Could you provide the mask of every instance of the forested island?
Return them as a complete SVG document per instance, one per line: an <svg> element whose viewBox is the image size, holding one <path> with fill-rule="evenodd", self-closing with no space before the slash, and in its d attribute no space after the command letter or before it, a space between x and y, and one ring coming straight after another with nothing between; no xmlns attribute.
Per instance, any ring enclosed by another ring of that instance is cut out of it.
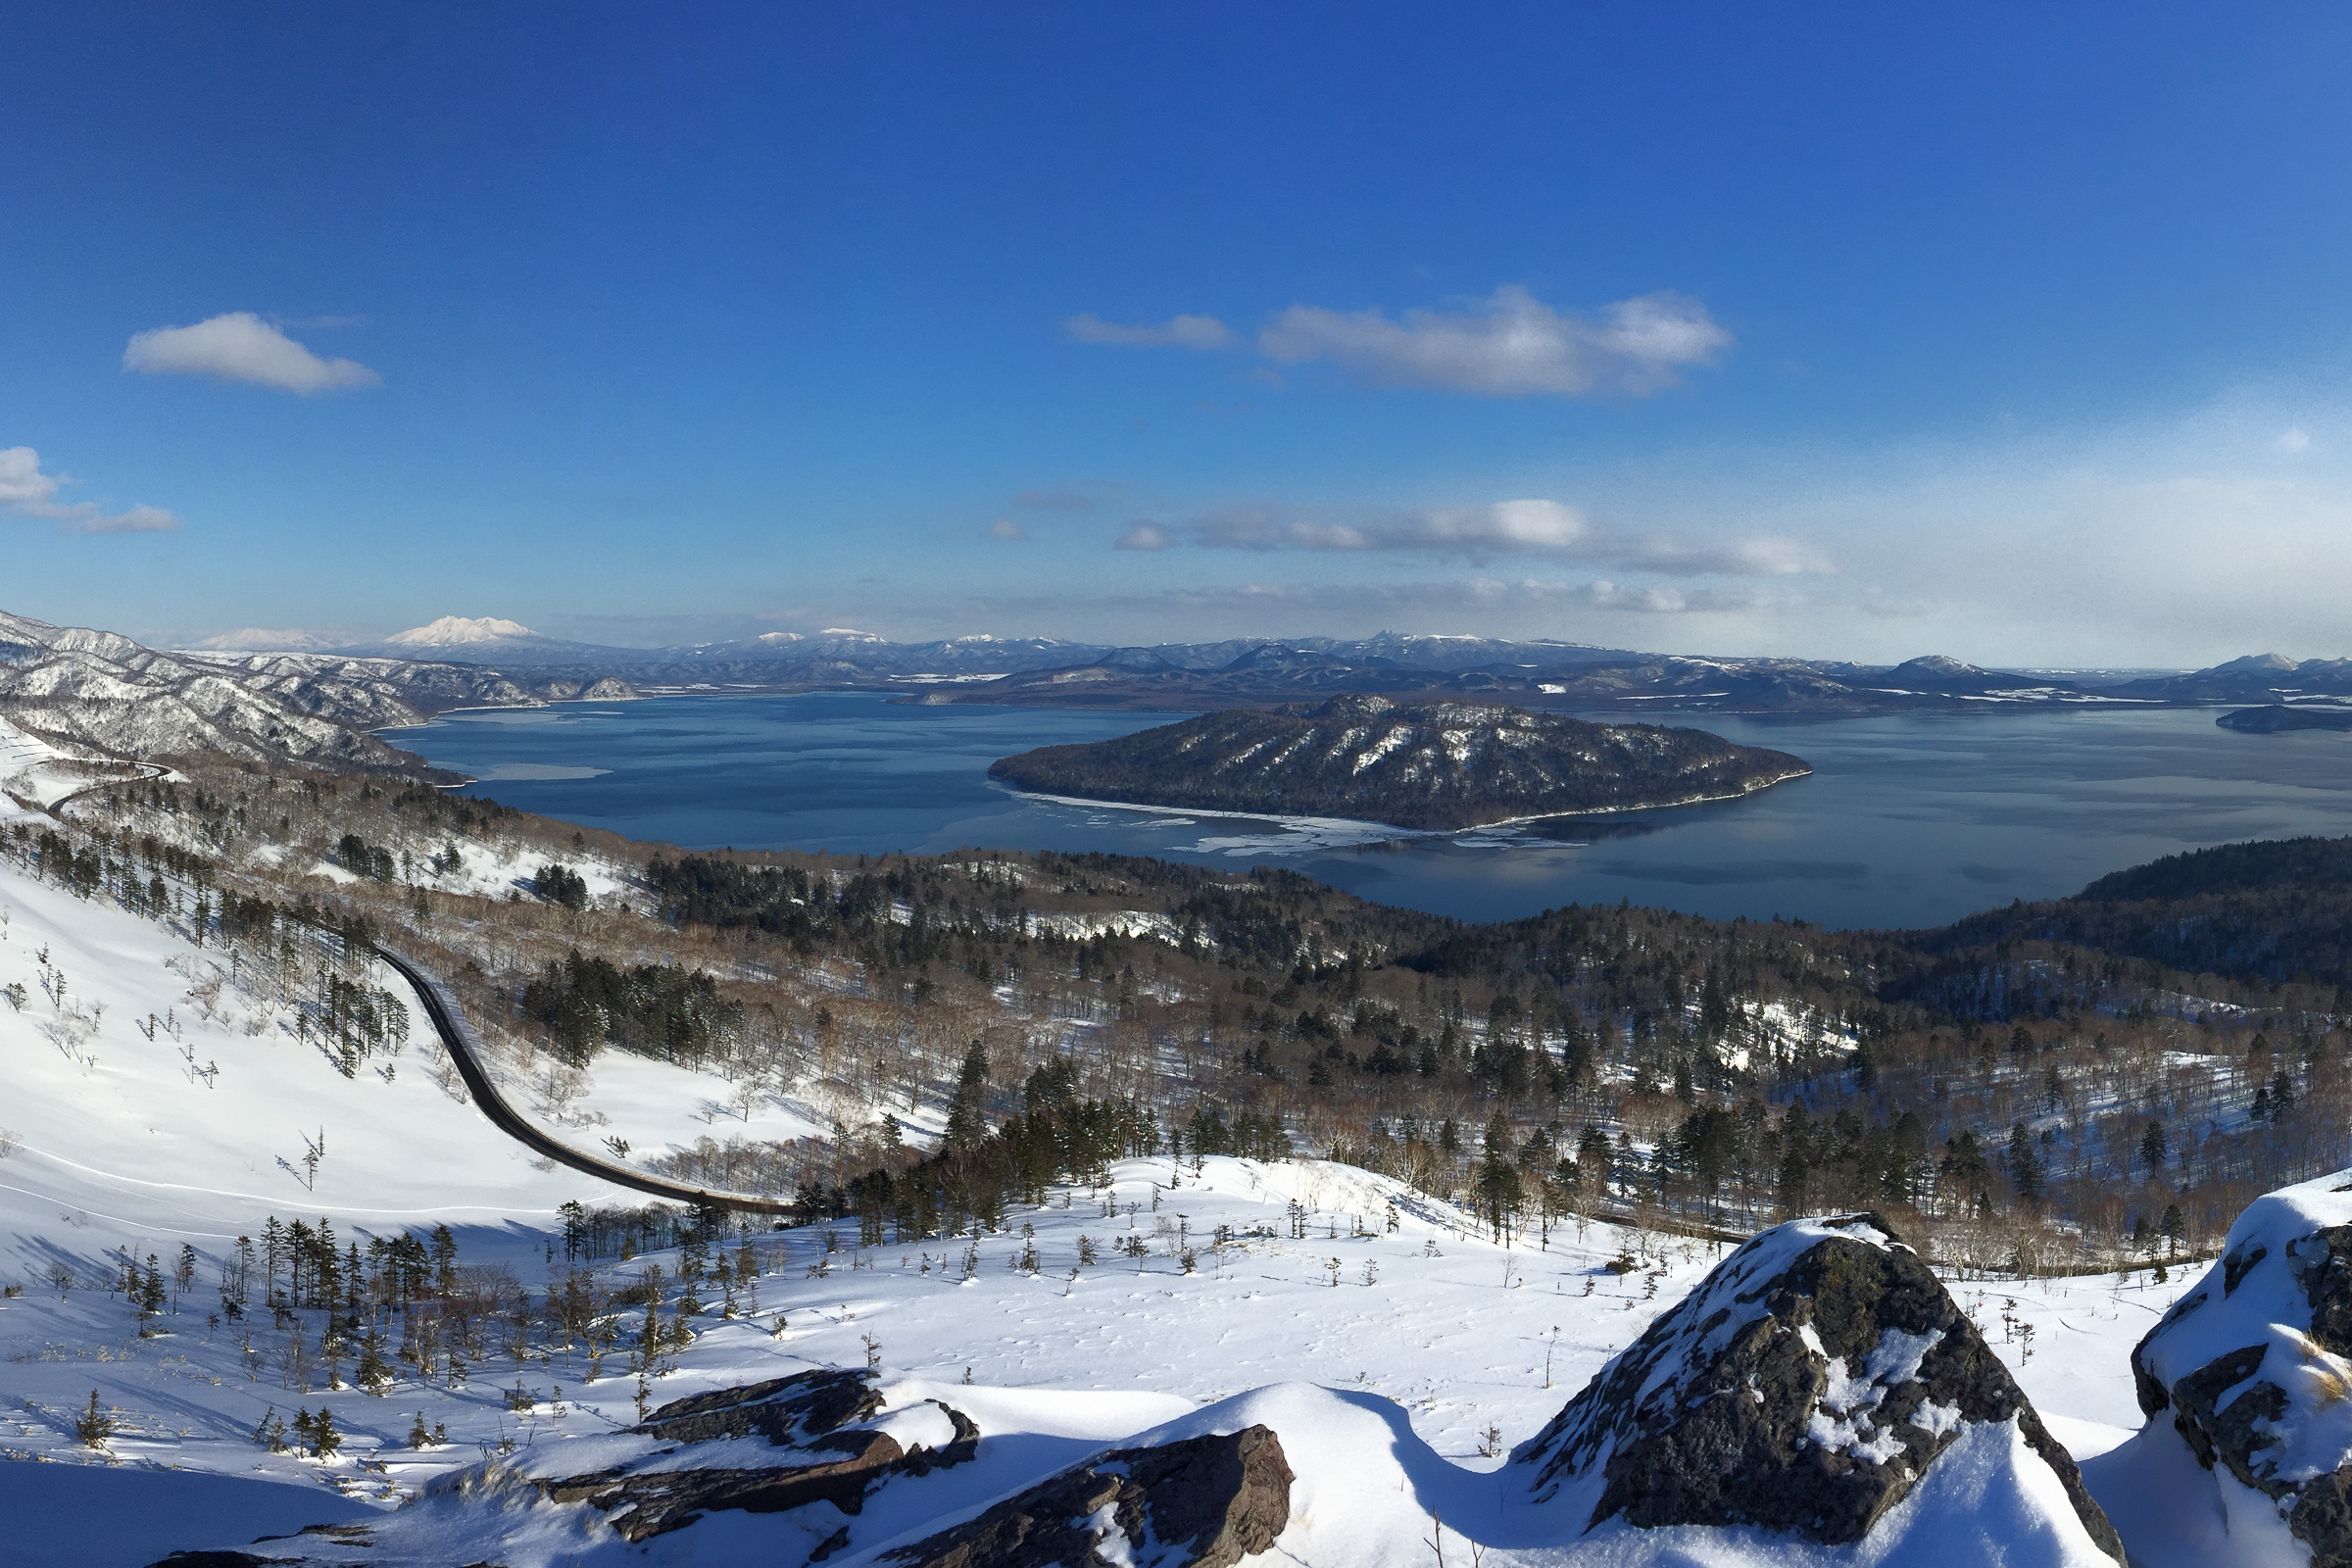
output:
<svg viewBox="0 0 2352 1568"><path fill-rule="evenodd" d="M1043 748L995 761L990 777L1034 793L1196 809L1369 820L1415 830L1447 831L1541 816L1642 808L1740 796L1811 772L1804 760L1781 752L1733 744L1704 731L1641 724L1600 724L1499 706L1453 702L1402 707L1378 696L1347 695L1313 706L1222 711L1102 742Z"/></svg>
<svg viewBox="0 0 2352 1568"><path fill-rule="evenodd" d="M2352 710L2299 707L2274 704L2230 711L2216 720L2220 726L2243 733L2267 734L2308 729L2352 731Z"/></svg>

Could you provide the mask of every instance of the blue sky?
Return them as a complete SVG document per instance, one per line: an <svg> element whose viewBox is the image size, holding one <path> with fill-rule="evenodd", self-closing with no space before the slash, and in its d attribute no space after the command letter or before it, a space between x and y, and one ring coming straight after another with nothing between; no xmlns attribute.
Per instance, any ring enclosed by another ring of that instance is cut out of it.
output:
<svg viewBox="0 0 2352 1568"><path fill-rule="evenodd" d="M1393 628L1534 635L1677 651L1892 658L1933 650L1997 662L2189 663L2259 648L2342 656L2352 555L2351 290L2351 14L2335 8L1708 6L398 6L21 8L0 106L0 607L177 641L257 625L376 635L446 613L509 616L554 634L638 644L848 624L901 636L1044 632L1123 642Z"/></svg>

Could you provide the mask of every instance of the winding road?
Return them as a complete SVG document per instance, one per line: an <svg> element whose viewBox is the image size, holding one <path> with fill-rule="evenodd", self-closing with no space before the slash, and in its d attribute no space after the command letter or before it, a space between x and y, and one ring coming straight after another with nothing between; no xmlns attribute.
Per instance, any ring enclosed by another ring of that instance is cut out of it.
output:
<svg viewBox="0 0 2352 1568"><path fill-rule="evenodd" d="M442 982L403 956L379 945L374 952L410 982L476 1105L499 1130L546 1157L613 1184L669 1200L779 1215L791 1213L794 1205L784 1200L705 1189L667 1181L581 1152L560 1142L521 1115L499 1094L481 1061L479 1050L453 996Z"/></svg>

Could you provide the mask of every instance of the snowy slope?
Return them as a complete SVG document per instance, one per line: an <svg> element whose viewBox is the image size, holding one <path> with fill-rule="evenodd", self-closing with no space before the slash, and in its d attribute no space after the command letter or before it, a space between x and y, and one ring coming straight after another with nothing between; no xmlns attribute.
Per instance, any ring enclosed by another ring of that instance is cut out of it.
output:
<svg viewBox="0 0 2352 1568"><path fill-rule="evenodd" d="M945 1397L979 1422L988 1459L921 1494L923 1518L869 1506L840 1562L853 1562L1136 1433L1275 1427L1298 1474L1293 1523L1269 1562L1425 1563L1436 1513L1449 1553L1477 1541L1488 1562L1961 1562L1973 1510L2017 1499L1976 1495L2004 1455L1955 1452L1880 1532L1846 1552L1687 1532L1610 1533L1564 1552L1543 1523L1502 1504L1501 1457L1708 1271L1724 1250L1675 1238L1629 1275L1603 1268L1635 1240L1611 1225L1563 1223L1538 1248L1493 1247L1452 1211L1354 1167L1210 1158L1198 1173L1161 1159L1117 1164L1110 1190L1061 1190L995 1235L858 1250L856 1223L758 1236L757 1308L730 1321L712 1304L651 1396L657 1402L806 1368L878 1363L891 1410ZM285 1005L170 928L0 868L0 985L24 984L25 1004L0 1008L0 1453L25 1458L160 1468L309 1488L319 1522L398 1501L514 1443L506 1462L570 1474L636 1416L636 1382L612 1362L594 1384L579 1352L486 1359L458 1387L404 1367L384 1397L304 1382L264 1311L240 1326L208 1324L222 1250L274 1216L327 1218L344 1239L449 1223L468 1262L504 1264L538 1291L562 1269L557 1204L636 1204L589 1178L535 1166L437 1081L421 1024L404 1052L348 1077L289 1031ZM2171 1293L2067 1281L1954 1289L2063 1440L2103 1450L2137 1424L2127 1355ZM724 1562L782 1547L784 1523L733 1512L626 1549L586 1506L481 1494L482 1478L407 1510L380 1533L376 1561ZM56 1515L42 1472L0 1464L0 1496L58 1525L0 1544L41 1562L138 1567L157 1556L148 1509ZM145 1340L110 1280L115 1248L171 1259L184 1243L199 1252L198 1284ZM225 1478L173 1545L233 1546L287 1528L283 1491L236 1492ZM250 1440L264 1413L324 1404L351 1439L333 1462L265 1451ZM122 1423L102 1453L79 1445L71 1420L94 1390ZM2018 1562L2067 1559L2034 1547L2034 1499L2005 1526ZM611 1287L675 1252L597 1265ZM406 1437L418 1416L448 1442L412 1450ZM310 1186L302 1156L322 1131L326 1150ZM2002 1319L2037 1325L2030 1358ZM285 1550L339 1551L312 1536ZM1082 1235L1100 1260L1078 1265Z"/></svg>

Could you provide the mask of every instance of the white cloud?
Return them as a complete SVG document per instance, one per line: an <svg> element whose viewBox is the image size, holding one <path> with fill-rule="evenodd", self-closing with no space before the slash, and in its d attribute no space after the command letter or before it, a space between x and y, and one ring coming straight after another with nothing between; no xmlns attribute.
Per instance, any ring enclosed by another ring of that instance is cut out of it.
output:
<svg viewBox="0 0 2352 1568"><path fill-rule="evenodd" d="M1062 323L1065 332L1077 342L1108 346L1174 346L1197 350L1223 350L1236 344L1236 334L1215 317L1180 314L1159 324L1125 324L1104 321L1089 313L1067 318Z"/></svg>
<svg viewBox="0 0 2352 1568"><path fill-rule="evenodd" d="M1011 542L1029 542L1031 537L1018 523L1008 518L1000 518L987 529L987 537L993 540Z"/></svg>
<svg viewBox="0 0 2352 1568"><path fill-rule="evenodd" d="M21 446L0 450L0 507L28 512L50 502L62 481L59 477L43 473L36 449Z"/></svg>
<svg viewBox="0 0 2352 1568"><path fill-rule="evenodd" d="M1267 357L1283 364L1330 360L1368 384L1424 387L1490 397L1648 395L1676 384L1683 368L1711 364L1735 341L1698 301L1671 292L1650 293L1605 306L1595 320L1555 312L1520 286L1506 285L1463 311L1408 310L1396 320L1377 309L1348 313L1294 304L1258 333L1258 347Z"/></svg>
<svg viewBox="0 0 2352 1568"><path fill-rule="evenodd" d="M323 359L252 312L232 312L183 327L166 327L138 333L129 340L123 356L123 368L150 374L184 374L250 383L308 396L317 392L373 386L382 379L375 370L347 359Z"/></svg>
<svg viewBox="0 0 2352 1568"><path fill-rule="evenodd" d="M2307 430L2298 425L2283 431L2275 443L2278 451L2290 455L2303 453L2311 447L2311 438Z"/></svg>
<svg viewBox="0 0 2352 1568"><path fill-rule="evenodd" d="M108 514L95 503L59 503L54 499L61 485L72 482L71 477L44 472L36 449L22 446L0 450L0 513L56 521L64 532L88 534L168 531L180 527L179 520L167 510L137 504L119 514Z"/></svg>
<svg viewBox="0 0 2352 1568"><path fill-rule="evenodd" d="M1116 550L1154 552L1166 549L1170 542L1166 532L1149 520L1138 520L1114 542Z"/></svg>

